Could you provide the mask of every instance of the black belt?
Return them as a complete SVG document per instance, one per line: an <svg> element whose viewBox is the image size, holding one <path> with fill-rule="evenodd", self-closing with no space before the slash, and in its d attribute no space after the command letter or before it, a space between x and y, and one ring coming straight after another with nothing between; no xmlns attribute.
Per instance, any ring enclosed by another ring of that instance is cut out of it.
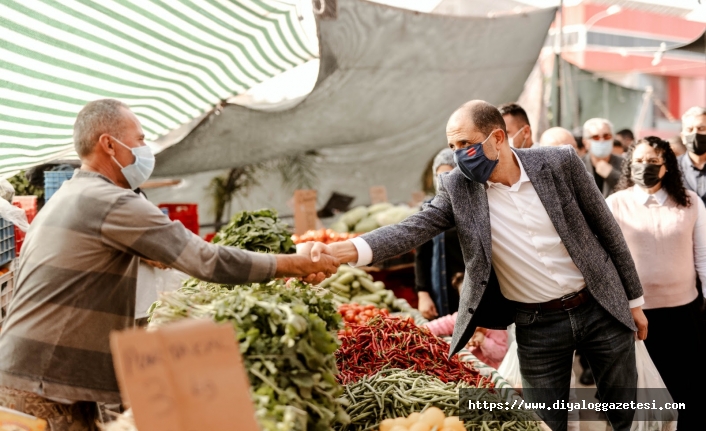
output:
<svg viewBox="0 0 706 431"><path fill-rule="evenodd" d="M587 302L591 297L591 296L586 287L580 291L565 296L561 298L541 303L525 303L515 302L516 307L524 310L535 311L552 311L563 310L567 311L577 307Z"/></svg>

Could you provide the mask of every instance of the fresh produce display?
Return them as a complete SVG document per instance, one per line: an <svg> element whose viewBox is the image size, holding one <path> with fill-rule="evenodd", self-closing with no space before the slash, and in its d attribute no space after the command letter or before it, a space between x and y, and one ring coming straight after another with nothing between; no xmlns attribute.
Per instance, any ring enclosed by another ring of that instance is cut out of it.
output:
<svg viewBox="0 0 706 431"><path fill-rule="evenodd" d="M336 361L334 353L340 344L335 332L341 327L341 318L329 292L306 285L294 279L286 281L278 280L269 283L240 286L224 286L192 281L177 291L164 294L152 308L151 325L157 326L187 318L207 318L219 322L228 322L234 326L250 381L252 399L255 406L257 418L263 431L329 431L334 424L345 424L349 420L339 399L343 389L336 379Z"/></svg>
<svg viewBox="0 0 706 431"><path fill-rule="evenodd" d="M352 303L350 304L342 304L338 309L339 312L343 317L344 322L348 324L355 323L365 323L372 318L379 315L385 317L389 316L388 310L384 309L379 309L372 305L361 305Z"/></svg>
<svg viewBox="0 0 706 431"><path fill-rule="evenodd" d="M515 409L511 410L475 411L476 416L471 418L460 429L458 418L448 418L459 415L459 389L471 387L464 382L443 382L439 378L425 374L404 369L384 369L377 373L346 385L343 398L347 404L346 409L351 418L351 423L339 427L337 431L362 431L366 430L393 431L454 431L458 430L487 431L540 431L541 429L532 412ZM484 390L477 400L500 403L505 401L500 394Z"/></svg>
<svg viewBox="0 0 706 431"><path fill-rule="evenodd" d="M328 244L344 241L359 236L359 234L340 232L330 229L321 229L317 230L310 230L301 235L292 235L293 243L298 244L310 241L322 242Z"/></svg>
<svg viewBox="0 0 706 431"><path fill-rule="evenodd" d="M380 203L369 207L361 206L352 209L344 214L330 226L331 229L338 232L364 233L369 232L383 226L394 224L400 222L409 216L420 210L403 204L395 206L389 203Z"/></svg>
<svg viewBox="0 0 706 431"><path fill-rule="evenodd" d="M336 295L337 299L341 302L350 302L357 303L361 305L373 305L379 308L385 308L392 309L396 298L393 292L385 289L384 283L374 281L371 275L360 269L352 267L348 265L341 265L337 273L320 283L319 287L328 289Z"/></svg>
<svg viewBox="0 0 706 431"><path fill-rule="evenodd" d="M234 215L230 222L217 233L211 241L216 244L236 247L257 252L287 254L296 252L296 248L287 225L279 221L276 211L269 209L264 209L257 211L243 211Z"/></svg>
<svg viewBox="0 0 706 431"><path fill-rule="evenodd" d="M24 171L20 171L19 173L12 177L8 178L8 180L12 185L15 191L15 196L37 196L40 201L42 201L44 197L44 187L37 187L31 184Z"/></svg>
<svg viewBox="0 0 706 431"><path fill-rule="evenodd" d="M438 431L466 431L463 421L460 420L458 416L453 416L447 417L445 413L437 407L430 407L422 413L414 412L405 418L387 419L383 420L380 424L379 431L391 431L395 430L402 431L407 431L411 430L416 431L431 431L432 429Z"/></svg>
<svg viewBox="0 0 706 431"><path fill-rule="evenodd" d="M449 345L420 324L428 322L403 299L396 298L394 293L363 270L344 265L334 275L315 288L293 278L268 283L237 286L220 285L188 279L179 291L164 293L152 307L150 325L158 326L184 319L205 318L234 326L251 387L251 396L262 431L462 431L536 431L540 429L531 411L476 411L477 416L465 424L459 421L459 388L494 388L493 383L470 364L455 357L448 359ZM268 253L292 253L295 242L318 241L329 243L358 235L329 230L311 231L299 237L291 235L273 210L239 213L213 239L214 243ZM342 219L347 226L363 230L372 216L380 216L398 208L384 204L347 213ZM109 431L137 431L130 413L109 425ZM501 402L499 394L486 391L479 393L480 401Z"/></svg>
<svg viewBox="0 0 706 431"><path fill-rule="evenodd" d="M428 329L419 327L410 319L377 316L363 324L351 323L338 333L343 345L335 352L339 370L338 380L344 384L354 382L365 376L369 376L387 367L407 369L432 375L446 382L454 382L463 381L474 387L493 386L471 364L459 361L457 356L448 359L449 345L439 338L435 337Z"/></svg>

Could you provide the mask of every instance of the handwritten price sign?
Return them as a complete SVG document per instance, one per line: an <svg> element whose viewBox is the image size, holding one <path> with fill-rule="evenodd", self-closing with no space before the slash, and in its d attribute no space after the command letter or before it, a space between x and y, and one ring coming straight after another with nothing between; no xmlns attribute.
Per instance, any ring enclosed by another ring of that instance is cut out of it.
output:
<svg viewBox="0 0 706 431"><path fill-rule="evenodd" d="M317 229L317 213L316 208L317 194L316 190L296 190L294 194L294 199L295 209L294 214L295 232L297 235L301 235L308 231Z"/></svg>
<svg viewBox="0 0 706 431"><path fill-rule="evenodd" d="M156 331L134 330L111 333L111 348L118 381L124 401L132 407L137 428L141 431L199 431L207 429L259 431L259 426L255 420L246 373L232 327L219 325L205 320L180 322L160 328Z"/></svg>

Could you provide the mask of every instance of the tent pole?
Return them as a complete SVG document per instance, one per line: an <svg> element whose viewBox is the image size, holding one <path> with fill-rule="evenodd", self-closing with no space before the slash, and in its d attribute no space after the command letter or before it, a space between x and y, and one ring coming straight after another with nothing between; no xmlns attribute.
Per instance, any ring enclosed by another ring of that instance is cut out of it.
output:
<svg viewBox="0 0 706 431"><path fill-rule="evenodd" d="M563 5L564 1L560 0L560 4L558 16L558 40L556 44L557 47L555 59L558 65L557 86L557 116L556 125L560 127L562 126L562 104L563 76L561 60L562 62L563 36Z"/></svg>

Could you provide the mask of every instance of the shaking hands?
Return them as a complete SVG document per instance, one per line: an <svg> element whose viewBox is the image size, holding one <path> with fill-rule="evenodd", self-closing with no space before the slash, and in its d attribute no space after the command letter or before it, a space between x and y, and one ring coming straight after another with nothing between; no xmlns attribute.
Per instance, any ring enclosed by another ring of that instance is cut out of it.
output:
<svg viewBox="0 0 706 431"><path fill-rule="evenodd" d="M313 262L318 262L322 257L327 255L335 257L342 263L358 262L358 252L354 244L349 240L345 241L333 243L328 245L320 242L311 242L301 243L297 245L297 254L310 257Z"/></svg>
<svg viewBox="0 0 706 431"><path fill-rule="evenodd" d="M308 283L317 284L335 273L340 265L339 259L327 254L321 255L315 260L306 255L297 254L293 255L276 255L277 264L276 277L297 277Z"/></svg>
<svg viewBox="0 0 706 431"><path fill-rule="evenodd" d="M304 281L313 284L318 284L335 273L342 262L348 262L357 261L357 250L351 241L340 242L329 245L319 242L309 242L297 244L297 255L277 255L277 266L276 277L284 277L288 276L301 278Z"/></svg>

